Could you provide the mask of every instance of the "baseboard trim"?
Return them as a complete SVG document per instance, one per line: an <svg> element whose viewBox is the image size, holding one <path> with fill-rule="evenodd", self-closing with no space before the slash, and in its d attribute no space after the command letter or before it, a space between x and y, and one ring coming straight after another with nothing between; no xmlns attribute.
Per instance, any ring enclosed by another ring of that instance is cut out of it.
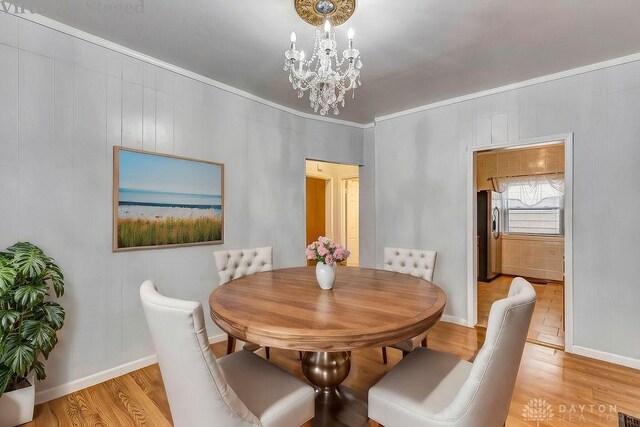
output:
<svg viewBox="0 0 640 427"><path fill-rule="evenodd" d="M441 321L454 324L460 325L462 326L469 327L466 319L454 316L448 315L443 315L441 319Z"/></svg>
<svg viewBox="0 0 640 427"><path fill-rule="evenodd" d="M571 352L578 355L603 361L631 368L640 370L640 360L624 356L579 346L573 344Z"/></svg>
<svg viewBox="0 0 640 427"><path fill-rule="evenodd" d="M75 392L126 374L145 367L157 363L157 357L155 354L132 361L67 383L37 392L35 404L40 404ZM208 338L211 344L226 340L227 334L220 334Z"/></svg>

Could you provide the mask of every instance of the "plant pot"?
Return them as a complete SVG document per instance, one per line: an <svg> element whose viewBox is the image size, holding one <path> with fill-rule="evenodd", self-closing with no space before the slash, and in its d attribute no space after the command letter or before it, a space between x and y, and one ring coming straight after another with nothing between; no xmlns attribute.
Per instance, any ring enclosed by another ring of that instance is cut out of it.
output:
<svg viewBox="0 0 640 427"><path fill-rule="evenodd" d="M35 377L32 375L28 377L29 386L14 390L15 391L5 392L0 398L0 427L12 427L32 421L33 417L35 400Z"/></svg>
<svg viewBox="0 0 640 427"><path fill-rule="evenodd" d="M316 266L316 278L319 285L322 289L328 290L332 289L335 280L336 272L336 264L327 265L319 261Z"/></svg>

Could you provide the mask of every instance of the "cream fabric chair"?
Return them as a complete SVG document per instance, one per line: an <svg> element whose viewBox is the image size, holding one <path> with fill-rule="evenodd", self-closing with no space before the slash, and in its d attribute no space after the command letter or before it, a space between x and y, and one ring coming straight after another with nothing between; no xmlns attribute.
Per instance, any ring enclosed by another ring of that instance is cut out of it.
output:
<svg viewBox="0 0 640 427"><path fill-rule="evenodd" d="M415 249L394 248L384 247L384 266L385 270L408 274L424 279L428 281L432 281L434 273L437 255L436 251L419 250ZM415 348L421 345L427 347L427 336L429 331L426 331L421 334L411 339L394 344L392 347L401 350L405 356ZM387 356L386 347L382 348L383 363L387 364Z"/></svg>
<svg viewBox="0 0 640 427"><path fill-rule="evenodd" d="M491 308L485 343L473 363L460 360L453 356L424 348L417 348L406 357L373 387L369 390L369 418L387 427L402 426L445 426L494 427L503 426L506 420L537 295L530 283L520 277L513 281L507 298L495 302Z"/></svg>
<svg viewBox="0 0 640 427"><path fill-rule="evenodd" d="M263 247L259 248L220 251L214 252L214 256L218 273L221 285L234 279L259 272L270 271L273 269L272 255L272 247ZM228 334L227 349L227 354L231 354L234 350L235 346L235 338ZM247 343L244 348L250 351L255 351L261 347L255 344ZM265 349L268 360L270 356L268 346Z"/></svg>
<svg viewBox="0 0 640 427"><path fill-rule="evenodd" d="M151 281L145 281L140 288L142 304L158 359L174 423L178 427L218 426L223 427L260 426L271 427L300 426L314 417L315 392L313 388L278 368L251 352L241 351L217 360L210 349L201 303L173 299L160 295Z"/></svg>

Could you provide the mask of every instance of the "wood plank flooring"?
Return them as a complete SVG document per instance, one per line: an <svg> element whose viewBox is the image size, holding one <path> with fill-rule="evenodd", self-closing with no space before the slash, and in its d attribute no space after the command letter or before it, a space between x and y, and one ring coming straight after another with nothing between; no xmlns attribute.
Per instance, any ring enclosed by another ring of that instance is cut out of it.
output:
<svg viewBox="0 0 640 427"><path fill-rule="evenodd" d="M528 343L525 350L506 426L617 426L617 411L640 417L640 371L565 353L559 350ZM34 421L28 426L171 426L171 416L158 365L153 365L146 368L37 406ZM380 348L353 351L352 371L344 384L364 393L401 359L401 352L389 348L389 364L385 366L381 361ZM477 338L475 329L439 322L429 335L429 348L450 353L467 360L473 359L477 351ZM271 361L291 373L302 378L297 352L271 348ZM527 421L522 414L526 405L533 405L532 399L544 399L554 412L550 419ZM226 341L212 346L215 354L220 357L226 353Z"/></svg>
<svg viewBox="0 0 640 427"><path fill-rule="evenodd" d="M553 346L560 349L564 349L563 306L563 298L564 288L562 283L556 282L550 282L546 284L533 284L537 294L537 298L534 313L528 335L528 341ZM514 276L502 275L490 282L478 282L478 322L477 327L486 327L491 306L495 301L506 297Z"/></svg>

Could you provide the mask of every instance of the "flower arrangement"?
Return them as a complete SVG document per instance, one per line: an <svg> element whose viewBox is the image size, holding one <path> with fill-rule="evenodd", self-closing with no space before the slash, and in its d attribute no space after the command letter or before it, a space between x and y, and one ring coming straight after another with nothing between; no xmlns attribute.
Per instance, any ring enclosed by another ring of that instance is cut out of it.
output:
<svg viewBox="0 0 640 427"><path fill-rule="evenodd" d="M328 265L341 262L345 260L350 256L350 252L338 243L333 241L327 237L320 236L317 241L310 244L306 249L306 253L307 259L312 260Z"/></svg>

